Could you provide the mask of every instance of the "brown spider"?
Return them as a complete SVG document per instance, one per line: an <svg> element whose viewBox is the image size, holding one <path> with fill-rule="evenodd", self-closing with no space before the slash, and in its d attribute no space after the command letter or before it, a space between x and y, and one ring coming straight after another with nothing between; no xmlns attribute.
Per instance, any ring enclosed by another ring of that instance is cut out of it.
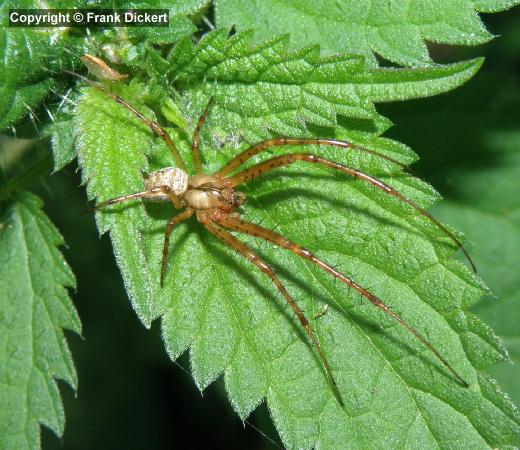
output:
<svg viewBox="0 0 520 450"><path fill-rule="evenodd" d="M440 229L462 249L474 271L475 266L459 240L444 226L423 209L393 188L374 177L336 162L311 153L291 153L271 158L245 169L237 171L250 158L272 147L298 145L323 145L355 150L371 154L403 166L399 162L378 152L343 141L330 139L290 138L282 137L269 139L253 145L234 158L214 174L203 173L199 148L200 132L207 116L211 100L199 119L193 135L191 149L196 175L188 175L185 163L169 135L158 123L147 118L119 96L114 94L101 85L74 73L130 111L162 138L173 155L177 167L167 167L147 175L144 180L145 190L111 199L98 204L94 210L133 199L171 202L175 208L184 210L171 218L165 228L160 280L163 285L169 246L169 238L175 226L194 215L209 232L246 258L270 279L295 314L317 352L338 401L342 402L331 368L321 348L320 344L305 315L270 266L248 246L231 234L229 230L260 238L304 258L355 290L375 306L393 318L411 333L432 352L463 386L468 387L468 383L460 376L430 342L377 297L345 275L317 257L309 250L278 233L242 219L236 208L245 202L245 195L234 188L274 169L299 162L312 163L336 170L371 184L382 191L399 199L426 217Z"/></svg>

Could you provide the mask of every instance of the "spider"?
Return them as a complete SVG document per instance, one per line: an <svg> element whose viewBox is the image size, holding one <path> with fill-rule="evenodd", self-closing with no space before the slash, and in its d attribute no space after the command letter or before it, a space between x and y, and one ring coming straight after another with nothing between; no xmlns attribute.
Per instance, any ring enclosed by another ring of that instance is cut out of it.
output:
<svg viewBox="0 0 520 450"><path fill-rule="evenodd" d="M237 232L259 238L295 254L308 261L355 290L368 301L394 319L424 345L444 365L460 384L467 388L469 385L430 342L375 295L318 257L312 252L285 236L274 231L244 220L236 209L246 201L245 195L235 188L274 169L297 163L309 163L335 170L368 183L407 204L434 224L462 249L472 268L476 271L473 261L458 239L448 229L425 210L393 188L371 175L312 153L297 152L273 157L244 169L239 169L251 158L273 147L323 145L368 153L404 167L401 163L382 153L344 141L331 139L278 137L265 140L255 144L243 151L214 173L204 173L199 146L201 130L205 122L212 103L212 98L198 120L192 137L191 152L195 174L189 175L184 161L167 131L156 122L147 118L129 103L100 84L74 73L78 77L130 111L164 141L173 157L177 167L167 167L144 176L144 191L113 198L97 204L94 212L111 205L135 199L153 201L170 202L179 212L167 222L164 233L164 242L161 262L160 283L163 287L169 250L170 236L177 225L194 216L208 232L234 250L267 276L292 310L317 353L329 382L339 403L343 405L331 367L305 314L269 264L252 249L229 231Z"/></svg>

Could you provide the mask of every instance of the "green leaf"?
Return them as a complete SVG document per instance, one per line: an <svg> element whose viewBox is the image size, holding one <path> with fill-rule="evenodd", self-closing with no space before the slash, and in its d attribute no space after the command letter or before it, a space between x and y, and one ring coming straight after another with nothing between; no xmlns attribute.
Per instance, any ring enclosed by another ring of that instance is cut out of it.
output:
<svg viewBox="0 0 520 450"><path fill-rule="evenodd" d="M64 69L72 69L81 65L80 57L87 51L98 53L102 45L111 48L112 53L119 54L118 46L129 52L136 50L127 40L146 40L150 43L172 43L195 31L195 25L185 16L194 14L208 4L209 0L193 0L172 2L130 1L119 0L115 2L103 0L97 0L87 5L91 8L168 8L170 12L170 27L164 28L144 27L128 28L124 38L120 34L97 28L90 32L88 42L79 30L77 35L67 28L13 28L6 26L0 27L0 57L3 62L0 68L0 131L16 124L28 114L35 115L38 107L57 85L53 76L59 76ZM40 8L41 4L33 0L7 1L0 5L0 21L4 24L8 23L8 12L10 8ZM66 0L52 3L54 8L86 8L85 2L81 0Z"/></svg>
<svg viewBox="0 0 520 450"><path fill-rule="evenodd" d="M520 201L513 187L517 185L520 174L520 129L514 118L520 96L516 77L506 81L503 76L487 77L486 82L494 87L501 86L494 103L490 103L490 110L481 117L472 117L471 126L477 126L478 121L487 124L482 129L478 143L470 149L463 149L473 154L471 167L466 164L453 164L443 172L443 176L451 180L449 200L442 203L436 210L440 217L464 229L473 245L471 249L483 278L489 282L493 296L480 304L477 310L478 314L491 324L503 340L511 359L489 370L501 383L516 402L520 403L520 391L517 381L520 377L520 330L518 326L520 319L520 275L517 269L520 265ZM464 104L452 110L452 114L464 114L466 109ZM481 84L473 89L482 93L487 86Z"/></svg>
<svg viewBox="0 0 520 450"><path fill-rule="evenodd" d="M520 292L519 287L520 277L517 269L520 265L520 203L518 197L511 189L517 182L520 176L520 154L519 150L520 131L495 133L487 143L496 149L494 162L491 167L486 167L476 170L454 169L447 175L456 181L457 198L443 203L437 210L439 216L466 230L469 239L477 244L473 252L481 274L489 283L496 298L491 298L478 308L479 315L491 323L500 335L509 351L511 359L490 371L498 378L516 402L520 402L520 390L517 382L520 376L520 331L518 325L520 318Z"/></svg>
<svg viewBox="0 0 520 450"><path fill-rule="evenodd" d="M131 202L106 209L97 216L100 232L110 231L115 254L134 308L145 325L161 316L165 345L173 360L189 348L193 375L201 390L222 374L232 406L245 419L265 398L284 444L290 448L395 448L399 447L486 448L514 443L520 432L520 417L509 401L480 370L504 359L499 339L477 318L468 311L488 290L465 266L451 259L456 247L437 228L396 199L352 179L302 164L279 170L242 188L249 201L241 211L249 221L259 222L306 246L379 297L428 338L472 386L461 388L430 353L402 327L322 271L291 254L251 239L248 243L273 266L307 315L329 360L346 406L342 409L334 397L315 352L267 278L207 232L193 218L179 226L173 234L165 287L159 288L159 273L165 221L176 213L170 205ZM373 103L435 94L464 83L478 68L480 60L449 66L418 70L367 70L359 59L339 56L322 59L313 48L286 54L286 41L278 38L251 49L245 34L231 37L217 31L201 41L196 48L186 41L178 45L169 59L174 65L169 76L180 90L182 107L191 131L210 96L215 100L203 133L205 170L211 173L253 141L276 134L351 138L407 163L415 158L407 147L379 136L389 123L376 113ZM95 89L87 89L80 101L75 120L80 162L90 198L101 200L143 190L142 173L172 164L163 144L153 146L149 130L132 114ZM378 176L425 208L439 198L429 185L404 174L386 160L344 149L305 147L324 156ZM143 104L147 92L135 81L127 87L115 86L116 91L151 118L152 114ZM188 132L170 130L184 157L189 156ZM341 114L350 126L348 131L337 125L336 114Z"/></svg>
<svg viewBox="0 0 520 450"><path fill-rule="evenodd" d="M54 112L53 114L49 108L48 113L50 120L41 130L41 136L50 137L53 161L54 165L54 172L57 172L70 163L77 155L76 148L74 144L73 133L73 105L77 102L78 92L69 92L67 95L68 101L63 101L57 107L53 108Z"/></svg>
<svg viewBox="0 0 520 450"><path fill-rule="evenodd" d="M72 161L76 156L76 150L73 142L72 125L72 120L63 120L65 121L56 122L53 126L51 140L54 159L54 170L56 171L60 170Z"/></svg>
<svg viewBox="0 0 520 450"><path fill-rule="evenodd" d="M77 377L64 335L63 328L81 333L80 321L65 288L75 288L74 276L57 247L63 244L62 237L41 210L42 203L37 197L26 192L18 192L4 209L0 223L0 325L0 340L2 344L0 352L0 378L2 382L0 400L0 447L7 449L37 449L40 443L40 424L47 426L60 436L63 431L65 418L56 379L64 380L76 390Z"/></svg>
<svg viewBox="0 0 520 450"><path fill-rule="evenodd" d="M192 22L185 16L195 14L208 4L211 0L186 0L173 2L169 0L164 1L139 1L139 7L144 8L164 8L169 9L169 27L131 27L127 28L128 35L133 39L146 41L150 44L174 43L182 37L191 35L196 29Z"/></svg>
<svg viewBox="0 0 520 450"><path fill-rule="evenodd" d="M290 33L295 48L310 44L319 44L323 50L329 53L343 52L363 55L372 67L377 65L376 55L398 64L406 66L424 66L432 64L425 41L456 45L477 45L485 43L493 37L484 27L477 12L494 12L506 9L518 4L519 0L488 0L482 1L460 0L438 1L434 0L388 1L378 0L267 0L259 2L252 0L216 0L216 22L219 27L237 26L238 30L254 29L254 35L257 40L268 38L280 33Z"/></svg>
<svg viewBox="0 0 520 450"><path fill-rule="evenodd" d="M193 109L201 112L211 95L216 103L213 112L227 132L240 132L247 141L252 142L273 134L292 135L300 133L306 129L306 122L322 126L333 126L337 124L337 115L364 120L378 131L383 132L389 125L388 120L378 115L372 102L386 102L434 95L455 88L471 77L480 67L482 60L477 59L456 64L419 70L395 69L365 69L362 58L345 55L322 57L315 46L292 52L288 51L288 36L281 36L254 46L250 45L251 33L241 33L229 38L223 30L206 34L196 47L187 39L176 46L169 59L173 65L170 76L187 96L186 102Z"/></svg>
<svg viewBox="0 0 520 450"><path fill-rule="evenodd" d="M30 0L23 0L15 5L11 2L7 1L0 5L0 19L3 25L0 29L0 56L3 62L0 66L0 119L0 131L18 122L28 113L34 114L37 107L51 91L55 85L54 80L48 75L52 71L57 71L69 67L72 62L70 55L67 50L74 55L76 42L69 37L66 30L62 28L37 29L29 28L12 28L5 25L8 21L8 14L9 8L39 8L37 2Z"/></svg>
<svg viewBox="0 0 520 450"><path fill-rule="evenodd" d="M83 170L83 180L87 185L87 191L89 199L96 197L101 200L127 193L143 190L141 173L148 168L146 156L150 149L151 140L146 127L128 117L121 118L120 106L115 103L106 102L104 95L94 90L88 96L84 96L78 107L74 128L79 132L76 139L80 164ZM150 222L142 210L123 205L112 209L109 213L96 215L99 232L104 233L110 230L117 261L122 271L126 288L135 310L147 327L158 313L154 313L153 298L158 290L156 279L150 276L156 267L147 268L144 245L141 230L150 229ZM123 90L121 94L126 98L133 99L136 93L143 90L143 86L135 84L131 90ZM114 127L114 120L122 120L118 127ZM91 129L92 133L83 132Z"/></svg>
<svg viewBox="0 0 520 450"><path fill-rule="evenodd" d="M497 12L504 11L513 7L519 4L518 0L473 0L473 3L476 10L480 12L491 13Z"/></svg>
<svg viewBox="0 0 520 450"><path fill-rule="evenodd" d="M423 153L418 170L431 178L447 198L433 210L437 215L467 233L469 241L468 249L474 258L480 275L489 283L491 294L475 308L476 313L490 324L502 338L513 363L505 361L487 370L497 379L516 403L520 403L520 392L518 382L520 372L517 362L520 362L518 322L520 295L518 287L520 280L517 268L519 264L519 202L514 188L520 175L520 130L516 116L520 95L517 76L512 76L500 66L499 72L490 65L474 80L458 92L404 109L389 108L396 121L409 124L391 133L421 149ZM444 111L440 117L437 111Z"/></svg>
<svg viewBox="0 0 520 450"><path fill-rule="evenodd" d="M149 42L151 44L161 44L174 42L183 37L189 35L195 31L196 29L192 22L185 17L176 17L170 18L170 23L169 27L138 27L128 28L128 35L133 39L135 39Z"/></svg>

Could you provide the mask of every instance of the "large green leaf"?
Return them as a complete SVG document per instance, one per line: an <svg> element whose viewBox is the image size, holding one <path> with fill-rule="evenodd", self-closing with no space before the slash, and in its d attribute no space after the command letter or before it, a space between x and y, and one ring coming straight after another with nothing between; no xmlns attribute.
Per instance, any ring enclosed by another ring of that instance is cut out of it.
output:
<svg viewBox="0 0 520 450"><path fill-rule="evenodd" d="M518 4L518 0L489 0L483 1L461 0L394 0L389 2L382 0L267 0L259 2L255 0L216 0L216 19L218 26L227 27L234 25L240 30L254 29L255 38L264 39L279 33L290 33L295 47L311 44L320 44L322 49L330 53L345 52L363 55L372 66L377 65L376 54L395 63L407 66L423 66L432 64L425 41L457 45L478 45L486 42L493 37L485 28L477 12L494 12L506 9Z"/></svg>
<svg viewBox="0 0 520 450"><path fill-rule="evenodd" d="M489 448L513 443L519 432L519 415L500 391L479 370L505 358L498 338L468 310L487 290L467 268L451 259L455 247L442 233L403 204L366 185L321 169L301 165L285 169L243 188L249 200L243 211L248 219L273 228L313 250L372 291L430 339L472 386L461 388L430 353L403 329L348 289L292 254L253 241L249 243L275 267L310 319L334 370L345 405L342 409L333 396L316 354L267 279L192 220L175 229L164 290L158 286L164 224L175 211L167 205L146 205L136 202L111 208L97 215L100 232L110 231L117 260L136 311L146 325L162 315L163 337L173 360L189 348L195 381L202 390L223 373L231 404L243 419L265 398L284 443L291 448L379 448L412 447ZM459 85L475 72L479 61L425 70L365 70L359 60L339 56L324 60L312 49L286 55L280 38L251 49L244 34L228 39L221 33L213 33L194 48L189 42L181 43L171 55L175 65L169 75L181 90L181 108L185 111L190 132L210 95L216 100L204 132L206 171L213 171L238 152L236 135L249 142L274 133L318 134L318 130L306 130L305 122L334 126L336 112L348 117L352 130L335 129L338 134L369 143L373 147L407 163L414 157L406 147L377 136L387 123L375 111L372 102L430 95ZM141 172L171 164L162 145L154 149L151 166L146 159L152 140L145 126L113 101L92 88L86 91L77 109L75 123L81 163L90 198L105 199L143 189ZM428 185L404 174L384 160L339 149L307 149L375 174L426 208L438 198ZM142 103L144 87L135 82L128 87L117 87L119 93L148 114ZM186 157L190 153L184 130L171 133ZM320 133L334 133L333 129L320 128ZM329 304L326 314L316 314Z"/></svg>
<svg viewBox="0 0 520 450"><path fill-rule="evenodd" d="M150 147L150 138L145 131L146 127L128 119L114 128L111 117L121 116L119 106L115 103L104 104L99 111L85 114L82 110L88 103L82 102L78 108L75 127L81 133L77 138L80 165L83 167L83 180L88 183L87 190L89 198L104 196L106 198L121 194L142 190L141 171L146 171L147 165L146 155ZM127 291L139 316L148 325L157 314L153 311L152 298L156 296L157 283L153 283L147 267L141 231L151 227L142 210L123 206L103 215L98 216L98 228L102 234L110 229L115 250L123 275ZM94 133L81 132L92 127L97 128ZM107 148L114 150L108 152Z"/></svg>
<svg viewBox="0 0 520 450"><path fill-rule="evenodd" d="M212 113L227 133L234 133L250 142L266 137L273 133L289 135L305 131L307 122L322 126L333 126L337 124L337 114L366 122L364 126L372 131L384 131L389 125L388 120L377 114L372 102L385 102L434 95L456 87L472 76L480 66L481 60L467 61L459 64L418 70L366 69L362 58L343 55L320 57L319 48L315 46L292 52L288 51L288 36L279 36L255 46L251 45L251 33L240 33L228 39L225 29L205 35L196 47L187 38L175 47L169 58L172 63L169 76L186 95L187 114L202 110L211 95L216 103Z"/></svg>
<svg viewBox="0 0 520 450"><path fill-rule="evenodd" d="M56 379L64 380L76 389L77 383L76 373L63 332L63 328L81 333L81 324L65 288L75 288L74 276L57 247L63 244L61 236L41 210L41 201L33 195L26 192L18 192L4 208L0 222L0 335L0 381L0 447L4 449L38 449L40 440L40 424L47 426L60 436L63 431L65 419Z"/></svg>

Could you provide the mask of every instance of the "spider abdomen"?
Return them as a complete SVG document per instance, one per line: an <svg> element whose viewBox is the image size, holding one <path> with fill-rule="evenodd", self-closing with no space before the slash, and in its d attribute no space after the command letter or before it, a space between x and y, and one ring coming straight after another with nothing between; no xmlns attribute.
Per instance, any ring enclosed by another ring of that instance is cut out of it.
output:
<svg viewBox="0 0 520 450"><path fill-rule="evenodd" d="M170 189L174 195L180 196L185 193L188 188L188 182L189 178L187 173L180 169L172 167L168 167L157 171L149 173L144 180L144 186L149 191L160 186L164 186ZM164 193L157 193L147 199L149 200L156 201L169 201L168 195Z"/></svg>

